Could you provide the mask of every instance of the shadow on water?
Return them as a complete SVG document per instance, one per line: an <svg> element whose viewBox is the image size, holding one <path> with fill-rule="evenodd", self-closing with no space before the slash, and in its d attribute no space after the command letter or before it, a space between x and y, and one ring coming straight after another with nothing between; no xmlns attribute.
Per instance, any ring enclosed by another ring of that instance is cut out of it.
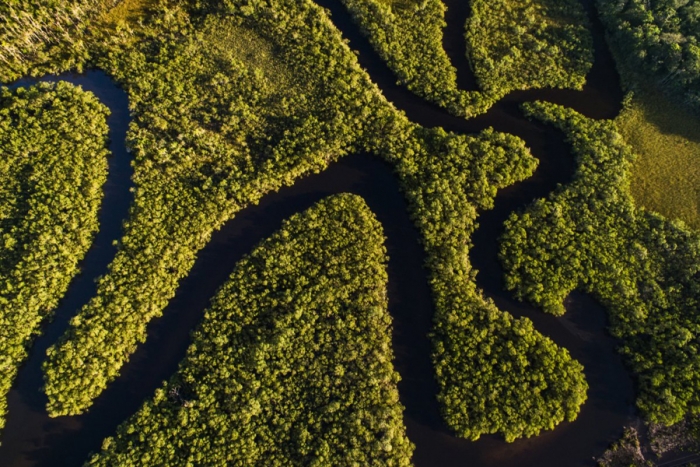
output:
<svg viewBox="0 0 700 467"><path fill-rule="evenodd" d="M492 435L473 443L451 435L441 420L435 396L437 388L430 359L431 347L427 334L432 326L433 306L423 265L424 253L418 242L419 236L407 214L407 206L389 165L365 154L345 157L320 174L308 176L292 186L265 196L259 204L243 210L213 235L161 318L149 324L149 337L122 371L122 375L97 401L89 413L80 417L48 418L44 410L45 398L41 393L41 362L47 348L63 333L70 318L95 293L94 279L104 273L115 251L110 242L120 236L121 221L127 217L131 171L123 142L129 120L126 95L101 72L58 76L92 91L113 110L110 119L112 156L98 238L83 264L83 274L74 280L54 320L38 340L9 397L9 414L0 449L0 466L79 466L89 454L163 382L174 373L189 344L189 333L197 324L217 288L225 281L237 261L260 241L279 228L282 220L331 194L350 191L363 197L384 227L389 255L389 306L394 322L394 347L396 366L402 378L399 387L409 437L417 446L413 462L418 466L561 466L592 465L592 456L600 454L620 431L631 410L634 394L631 382L616 352L614 340L607 335L604 310L589 297L574 293L567 301L568 315L559 319L512 300L503 290L497 242L508 214L547 194L570 179L576 167L561 133L547 126L524 119L518 104L539 98L567 105L593 118L611 118L619 111L621 96L618 78L603 39L600 23L593 18L596 60L584 92L551 90L513 92L483 116L469 121L452 116L397 85L394 77L338 1L317 0L332 12L332 20L359 53L359 60L387 98L415 122L428 127L440 126L461 133L477 132L490 127L522 137L541 163L532 178L499 192L494 210L481 214L470 257L479 272L477 285L503 310L532 319L538 330L569 350L585 366L590 396L576 422L566 423L535 438L508 444ZM460 0L447 0L448 8L445 46L454 62L465 47L462 29L468 10ZM469 86L475 83L465 59L458 62L460 85ZM592 13L592 1L586 0L587 9Z"/></svg>

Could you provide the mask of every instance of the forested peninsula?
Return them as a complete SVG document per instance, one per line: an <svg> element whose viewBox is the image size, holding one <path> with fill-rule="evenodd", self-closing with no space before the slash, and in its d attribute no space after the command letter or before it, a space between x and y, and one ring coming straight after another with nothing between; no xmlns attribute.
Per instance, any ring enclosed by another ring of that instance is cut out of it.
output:
<svg viewBox="0 0 700 467"><path fill-rule="evenodd" d="M79 271L79 263L85 255L98 228L97 214L102 200L102 188L107 176L107 108L92 95L66 83L44 84L12 91L5 88L0 89L0 198L0 353L0 430L3 426L7 408L6 397L20 366L26 358L33 339L67 290L71 280Z"/></svg>
<svg viewBox="0 0 700 467"><path fill-rule="evenodd" d="M176 375L119 428L117 435L104 441L103 450L85 464L94 466L227 465L308 466L341 465L409 466L413 447L406 437L396 385L399 378L392 366L391 319L387 311L385 251L381 226L359 196L335 195L286 221L277 233L260 243L235 269L213 300Z"/></svg>
<svg viewBox="0 0 700 467"><path fill-rule="evenodd" d="M598 297L610 311L611 331L622 340L621 350L637 376L639 384L638 406L651 421L672 425L689 415L700 415L700 374L697 370L700 359L697 344L700 316L697 311L700 300L700 235L679 223L671 222L653 213L635 207L629 192L629 169L635 155L616 131L613 122L594 122L569 109L549 104L535 103L525 107L528 114L563 129L572 143L579 167L572 183L559 189L547 199L538 201L521 214L513 214L507 223L500 256L506 271L506 286L519 297L533 301L550 313L564 314L563 302L571 291L582 288Z"/></svg>

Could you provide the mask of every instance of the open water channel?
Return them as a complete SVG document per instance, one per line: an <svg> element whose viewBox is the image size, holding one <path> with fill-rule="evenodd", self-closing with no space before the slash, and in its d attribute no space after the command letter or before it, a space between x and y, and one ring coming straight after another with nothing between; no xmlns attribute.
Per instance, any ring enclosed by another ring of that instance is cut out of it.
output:
<svg viewBox="0 0 700 467"><path fill-rule="evenodd" d="M399 388L409 438L416 446L414 462L417 467L529 467L591 466L634 415L634 385L615 350L616 342L606 332L606 311L590 297L576 293L567 299L567 314L560 319L513 300L503 289L497 239L503 232L503 222L509 214L546 195L571 178L576 165L561 133L523 117L518 104L539 99L566 105L592 118L612 118L619 112L622 95L618 77L591 0L583 0L591 18L596 60L583 91L541 90L512 92L484 115L469 121L453 116L395 84L397 80L368 43L339 1L329 0L316 1L331 12L331 19L358 52L360 63L389 100L415 122L428 127L441 126L450 131L472 133L490 127L522 137L540 163L534 176L499 193L493 210L481 213L470 258L478 273L477 284L504 311L531 319L538 330L565 348L584 365L589 387L588 399L577 420L530 439L507 443L497 436L485 436L475 443L453 436L440 418L427 334L432 326L433 307L418 233L408 216L407 205L391 167L374 156L361 154L344 157L322 173L301 179L293 186L265 196L259 204L241 211L212 236L161 318L150 323L148 339L125 366L119 379L105 391L86 415L51 419L46 415L40 368L47 348L66 330L70 318L95 294L95 279L104 273L116 250L111 241L119 239L132 197L130 157L124 144L129 118L127 94L101 71L45 77L41 80L66 80L93 92L113 112L109 118L111 159L100 218L100 232L82 264L82 274L73 281L52 322L43 329L9 396L9 414L0 445L0 467L79 466L148 396L174 373L189 344L189 333L198 323L211 298L242 256L280 227L282 220L333 193L352 192L362 196L383 225L389 257L389 309L394 322L395 365L402 378ZM444 46L458 71L459 85L465 89L475 89L475 81L464 54L463 26L470 9L464 0L445 0L448 7ZM31 84L37 80L21 80L12 87Z"/></svg>

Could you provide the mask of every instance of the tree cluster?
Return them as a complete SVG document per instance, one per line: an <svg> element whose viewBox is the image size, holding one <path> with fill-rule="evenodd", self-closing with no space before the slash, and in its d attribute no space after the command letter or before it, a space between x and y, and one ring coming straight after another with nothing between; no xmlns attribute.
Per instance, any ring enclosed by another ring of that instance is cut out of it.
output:
<svg viewBox="0 0 700 467"><path fill-rule="evenodd" d="M387 310L386 256L382 228L362 199L345 193L327 198L306 211L289 218L278 232L260 243L249 255L239 262L230 277L216 294L176 375L117 430L116 436L105 439L102 450L85 464L93 466L232 465L384 466L409 467L413 448L405 433L397 388L399 377L392 365L391 320Z"/></svg>
<svg viewBox="0 0 700 467"><path fill-rule="evenodd" d="M669 91L697 111L700 111L700 0L597 0L601 15L608 28L618 60L628 71L652 80L660 87Z"/></svg>
<svg viewBox="0 0 700 467"><path fill-rule="evenodd" d="M541 306L550 313L563 314L563 300L573 289L582 289L594 295L609 309L612 333L621 339L621 350L638 381L638 406L650 421L669 425L674 424L688 415L700 413L700 236L678 221L669 221L656 214L635 206L629 191L629 170L634 154L617 132L612 121L592 121L571 110L551 104L538 103L525 107L530 114L565 131L577 157L579 167L573 181L559 189L548 198L537 201L522 214L510 216L502 243L501 259L505 268L507 286L518 296Z"/></svg>
<svg viewBox="0 0 700 467"><path fill-rule="evenodd" d="M66 83L50 84L43 83L29 88L20 88L15 91L0 87L0 428L3 428L7 405L6 396L21 364L27 357L32 340L40 331L40 324L49 318L67 289L71 280L79 271L78 265L85 255L98 228L98 212L102 199L102 188L107 176L107 109L91 94Z"/></svg>
<svg viewBox="0 0 700 467"><path fill-rule="evenodd" d="M442 46L445 6L441 0L427 0L418 2L411 0L388 2L380 0L342 0L374 48L398 78L398 82L416 94L443 107L454 115L470 118L485 112L498 100L476 91L464 91L457 88L457 73Z"/></svg>
<svg viewBox="0 0 700 467"><path fill-rule="evenodd" d="M445 5L439 0L412 1L342 0L378 53L397 76L400 83L416 94L443 107L453 114L469 118L486 112L493 104L513 90L541 88L566 88L581 89L593 61L592 39L587 27L587 17L578 1L531 0L523 2L474 0L470 2L472 13L466 24L467 57L482 91L465 91L457 88L456 72L443 48L442 41L443 37Z"/></svg>
<svg viewBox="0 0 700 467"><path fill-rule="evenodd" d="M0 3L0 57L0 82L9 82L31 73L35 74L60 71L75 68L81 69L90 56L87 36L89 23L101 12L120 0L104 0L98 1L80 0L76 1L60 0L9 0Z"/></svg>
<svg viewBox="0 0 700 467"><path fill-rule="evenodd" d="M585 83L586 76L593 63L593 49L592 38L588 28L588 20L580 2L576 0L528 0L524 1L504 0L470 0L471 15L466 24L466 37L469 60L482 90L496 100L514 90L540 88L564 88L581 89Z"/></svg>
<svg viewBox="0 0 700 467"><path fill-rule="evenodd" d="M45 367L46 391L52 416L82 413L116 376L138 344L145 340L148 321L159 316L194 263L197 252L206 245L212 233L239 210L307 173L320 170L345 152L361 129L359 122L366 113L362 106L379 94L358 76L355 59L340 40L324 44L309 40L309 35L328 34L328 25L323 15L310 15L311 5L304 7L290 1L275 7L276 18L265 14L259 22L251 5L211 5L222 10L211 14L195 14L181 6L164 3L139 32L138 40L122 44L118 35L101 51L99 65L115 76L128 92L134 120L126 141L134 155L135 199L115 258L99 284L97 294L75 317L68 332L50 351ZM265 36L284 41L280 46Z"/></svg>
<svg viewBox="0 0 700 467"><path fill-rule="evenodd" d="M440 130L423 130L422 147L411 151L385 147L369 148L380 154L392 149L411 156L397 161L397 171L410 202L413 218L421 233L428 257L427 265L436 308L432 338L434 346L433 360L440 390L438 397L445 421L460 436L475 440L483 434L500 433L510 442L519 437L536 436L541 430L552 429L560 422L575 419L586 397L587 386L581 365L567 352L539 333L529 319L516 319L500 310L477 289L474 279L477 272L469 264L470 238L476 227L477 209L490 209L497 190L529 177L537 164L520 138L487 130L476 136L466 137L446 134ZM393 144L385 139L382 144Z"/></svg>

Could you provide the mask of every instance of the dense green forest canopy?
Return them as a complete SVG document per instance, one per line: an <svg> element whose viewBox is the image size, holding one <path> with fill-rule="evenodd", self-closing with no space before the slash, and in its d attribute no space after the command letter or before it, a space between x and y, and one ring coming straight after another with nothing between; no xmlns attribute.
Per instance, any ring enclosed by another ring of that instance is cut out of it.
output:
<svg viewBox="0 0 700 467"><path fill-rule="evenodd" d="M600 12L609 30L619 63L630 73L639 75L654 82L658 86L669 91L697 111L700 111L700 0L598 0Z"/></svg>
<svg viewBox="0 0 700 467"><path fill-rule="evenodd" d="M572 290L582 289L595 295L610 310L611 330L622 342L621 350L638 381L638 406L649 420L666 424L676 423L688 415L700 415L700 236L680 223L674 222L635 206L630 194L629 171L634 154L618 133L613 122L589 120L572 110L550 104L539 103L525 106L530 115L548 122L565 131L573 146L579 166L573 182L562 187L546 199L538 200L522 214L513 214L507 222L502 244L501 259L506 271L506 285L519 297L533 302L558 315L564 312L563 301Z"/></svg>
<svg viewBox="0 0 700 467"><path fill-rule="evenodd" d="M119 428L115 437L105 440L102 450L85 465L118 466L204 465L209 466L251 465L278 466L300 465L319 466L361 465L409 467L413 447L406 436L397 389L398 375L392 366L391 321L387 308L387 286L386 257L381 226L359 196L344 194L327 198L306 211L289 218L277 233L260 243L249 255L239 262L230 277L216 294L176 375Z"/></svg>
<svg viewBox="0 0 700 467"><path fill-rule="evenodd" d="M136 196L117 254L92 301L80 311L44 366L51 415L82 414L112 381L146 335L146 324L160 315L212 232L244 207L347 154L361 149L393 163L423 240L436 310L431 334L439 400L445 421L460 436L472 439L495 432L510 440L533 435L576 417L588 391L581 365L525 320L503 313L477 289L468 256L478 211L491 208L497 190L532 176L536 163L520 138L488 130L475 135L457 135L412 124L379 93L323 10L308 0L225 0L11 1L0 3L0 80L94 66L109 72L128 92L133 119L127 142L134 156ZM213 303L178 374L131 418L91 461L97 465L177 464L181 459L209 465L232 459L276 465L313 459L320 465L336 465L349 458L360 464L408 465L412 448L405 437L392 369L380 228L360 200L340 195L295 218L240 265ZM566 294L579 287L591 292L610 308L613 332L623 340L623 352L639 380L639 406L651 420L669 424L700 411L699 345L700 240L683 226L634 206L629 193L630 151L609 122L592 122L569 110L537 104L527 111L568 132L581 166L574 182L509 220L502 251L509 286L519 295L559 314ZM0 322L0 428L6 411L6 394L40 324L63 295L93 237L106 169L106 109L90 94L60 83L0 94ZM343 0L402 85L465 118L482 113L510 90L543 87L581 87L593 56L584 12L577 1L528 0L523 2L474 0L466 31L470 61L482 90L468 93L456 87L456 73L442 47L445 6L440 0ZM698 0L599 1L621 63L699 107ZM365 321L350 313L334 323L321 318L338 302L365 313ZM301 270L306 278L274 288L259 282L283 272L297 277ZM315 308L319 313L290 314L289 303ZM307 266L326 256L333 268L323 271ZM299 347L324 357L307 362ZM269 408L285 402L286 419ZM250 385L226 385L234 374ZM341 284L364 293L349 298ZM354 260L340 265L333 261L351 253ZM332 249L356 241L352 251ZM304 242L311 229L319 242ZM343 271L332 284L326 274ZM324 208L327 216L308 217ZM326 429L333 422L343 434Z"/></svg>
<svg viewBox="0 0 700 467"><path fill-rule="evenodd" d="M552 88L582 89L593 62L593 47L587 16L579 0L470 0L471 14L466 24L466 37L469 60L482 90L487 94L501 97L515 89Z"/></svg>
<svg viewBox="0 0 700 467"><path fill-rule="evenodd" d="M400 161L398 168L411 203L414 219L422 233L436 308L432 336L434 347L433 359L440 388L438 397L446 423L460 436L475 440L484 434L501 433L509 442L519 437L536 436L541 430L552 429L560 422L575 419L586 397L587 385L584 379L582 366L565 351L539 333L528 319L514 319L483 297L474 280L476 273L469 261L470 238L476 227L477 209L491 209L498 189L531 176L536 164L522 141L516 137L487 130L478 136L464 140L451 134L445 143L436 138L432 144L438 147L448 143L452 148L445 156L420 160L420 166L407 166L414 161Z"/></svg>
<svg viewBox="0 0 700 467"><path fill-rule="evenodd" d="M21 77L28 73L36 74L56 71L60 69L75 68L81 69L89 55L89 48L87 42L88 24L107 8L119 2L119 0L79 0L75 1L59 0L4 0L0 5L0 82L12 81Z"/></svg>
<svg viewBox="0 0 700 467"><path fill-rule="evenodd" d="M15 92L0 87L0 428L3 428L7 405L6 396L33 339L40 331L40 324L49 316L66 291L98 228L98 212L102 198L102 188L107 176L107 110L94 95L66 83L50 84L43 83L29 88L18 88Z"/></svg>
<svg viewBox="0 0 700 467"><path fill-rule="evenodd" d="M497 101L514 89L565 88L581 89L593 60L592 39L587 27L588 20L579 0L532 0L522 1L500 0L496 1L470 0L472 13L465 26L468 55L472 68L478 80L481 91L466 91L458 89L456 72L443 48L443 37L445 6L441 0L410 1L360 0L342 0L376 50L404 85L413 92L444 107L453 114L469 118L485 112Z"/></svg>
<svg viewBox="0 0 700 467"><path fill-rule="evenodd" d="M52 350L44 367L50 415L82 414L117 375L139 343L145 341L147 322L160 315L212 232L246 205L310 172L322 170L335 159L358 150L372 152L394 164L428 251L431 282L438 310L435 317L434 353L444 412L451 426L462 436L475 438L485 433L501 433L509 439L536 433L575 416L587 390L579 364L536 331L527 320L515 320L482 298L467 257L478 208L489 208L498 189L529 176L536 165L521 139L489 130L468 136L421 128L411 123L381 96L323 11L311 2L231 0L200 5L163 1L153 5L137 27L121 29L93 46L96 64L113 75L128 91L134 120L127 139L135 158L135 199L120 247L107 275L100 280L96 297L74 317L71 328ZM474 358L483 351L491 357Z"/></svg>
<svg viewBox="0 0 700 467"><path fill-rule="evenodd" d="M346 150L362 127L357 123L364 114L363 105L377 98L375 89L360 82L341 41L323 44L324 48L307 39L309 35L329 31L322 15L309 16L309 7L290 2L271 11L287 19L252 16L249 9L216 4L211 7L231 14L202 14L181 4L162 3L139 29L122 35L116 34L97 53L100 66L114 74L127 90L135 119L127 138L135 159L135 198L119 251L99 285L97 295L76 317L64 340L51 350L45 369L50 413L56 415L81 413L117 374L138 344L146 339L146 324L161 312L175 292L179 280L189 272L197 252L208 242L212 231L245 206L305 174L324 168ZM294 65L294 77L287 71Z"/></svg>
<svg viewBox="0 0 700 467"><path fill-rule="evenodd" d="M379 54L398 78L398 82L416 94L442 106L455 115L469 117L485 112L493 103L477 92L469 92L457 89L457 72L442 46L443 30L445 26L445 4L440 0L429 0L421 1L343 0L343 2Z"/></svg>

